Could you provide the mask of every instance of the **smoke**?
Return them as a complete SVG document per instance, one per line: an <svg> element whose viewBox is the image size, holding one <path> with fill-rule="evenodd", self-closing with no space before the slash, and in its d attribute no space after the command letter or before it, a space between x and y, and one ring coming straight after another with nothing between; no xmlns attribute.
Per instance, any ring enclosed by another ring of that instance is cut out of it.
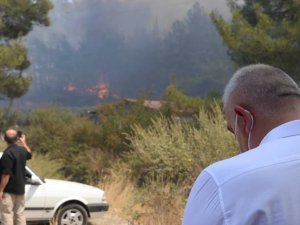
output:
<svg viewBox="0 0 300 225"><path fill-rule="evenodd" d="M228 57L217 32L207 15L211 10L216 10L225 17L229 17L229 11L226 5L226 0L103 0L54 0L54 7L50 14L52 23L50 27L35 27L28 37L29 54L32 63L31 72L36 76L31 89L24 100L44 102L51 101L69 104L76 98L76 105L84 105L93 104L100 99L113 98L117 96L136 96L137 92L144 90L151 92L152 96L159 97L170 82L170 76L176 74L178 83L194 94L205 94L213 90L220 89L231 69ZM192 16L187 16L187 11L196 13ZM195 5L198 1L203 9Z"/></svg>
<svg viewBox="0 0 300 225"><path fill-rule="evenodd" d="M209 13L213 10L216 10L226 17L229 15L229 11L226 5L226 0L163 0L165 1L157 0L142 0L144 1L136 0L122 0L130 4L136 4L139 2L141 2L147 6L151 13L151 17L153 21L156 17L164 30L169 28L172 23L176 20L181 20L186 14L189 9L198 1L202 7Z"/></svg>
<svg viewBox="0 0 300 225"><path fill-rule="evenodd" d="M29 37L30 40L40 40L46 45L51 48L57 48L58 43L65 39L74 50L79 48L82 41L85 38L87 26L95 25L96 26L108 26L126 36L134 35L139 32L145 30L153 29L154 26L158 25L157 29L162 33L168 32L174 21L183 19L189 9L198 1L208 14L213 10L216 10L225 17L229 17L230 13L225 0L140 0L53 0L55 6L50 15L52 22L51 27L44 28L36 27ZM92 14L94 14L94 18L97 22L94 21L89 24L85 23L86 19Z"/></svg>

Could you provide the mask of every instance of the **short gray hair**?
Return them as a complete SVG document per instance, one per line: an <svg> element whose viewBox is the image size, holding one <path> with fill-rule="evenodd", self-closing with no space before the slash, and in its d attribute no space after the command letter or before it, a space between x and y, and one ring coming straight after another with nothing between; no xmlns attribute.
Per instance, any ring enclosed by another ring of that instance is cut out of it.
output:
<svg viewBox="0 0 300 225"><path fill-rule="evenodd" d="M269 65L261 64L255 64L253 65L245 66L237 71L230 80L226 87L224 92L223 99L224 106L227 105L232 96L234 96L240 100L244 104L251 108L256 108L263 112L272 110L272 107L278 105L283 96L286 101L288 97L296 97L300 99L300 90L298 86L294 80L288 75L283 71L279 69Z"/></svg>

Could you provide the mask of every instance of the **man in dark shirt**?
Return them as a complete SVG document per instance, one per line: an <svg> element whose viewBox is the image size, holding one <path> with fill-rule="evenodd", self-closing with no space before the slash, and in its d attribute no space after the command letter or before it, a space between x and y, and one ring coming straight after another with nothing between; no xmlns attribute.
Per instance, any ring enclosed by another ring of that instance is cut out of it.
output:
<svg viewBox="0 0 300 225"><path fill-rule="evenodd" d="M1 218L2 224L7 225L26 225L26 222L24 214L25 204L25 171L26 161L31 158L31 151L26 142L25 134L18 138L18 133L15 129L11 128L5 132L4 138L8 146L5 150L0 160L0 172L1 176L0 189L0 202ZM23 147L17 145L18 140L23 146Z"/></svg>

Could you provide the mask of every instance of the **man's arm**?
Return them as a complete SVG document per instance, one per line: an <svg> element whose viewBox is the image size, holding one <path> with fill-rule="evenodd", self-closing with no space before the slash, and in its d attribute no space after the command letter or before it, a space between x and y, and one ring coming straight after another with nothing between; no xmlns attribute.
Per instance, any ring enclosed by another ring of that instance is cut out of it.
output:
<svg viewBox="0 0 300 225"><path fill-rule="evenodd" d="M28 145L27 146L26 140L26 136L23 134L19 139L21 143L28 153L29 151L30 155L32 152Z"/></svg>
<svg viewBox="0 0 300 225"><path fill-rule="evenodd" d="M219 197L219 189L213 178L208 173L204 171L200 175L197 179L192 189L186 205L183 221L182 225L221 225L225 224L224 219L223 213Z"/></svg>
<svg viewBox="0 0 300 225"><path fill-rule="evenodd" d="M0 201L2 201L3 197L3 193L5 188L7 185L9 181L10 175L8 174L4 174L1 176L0 191Z"/></svg>

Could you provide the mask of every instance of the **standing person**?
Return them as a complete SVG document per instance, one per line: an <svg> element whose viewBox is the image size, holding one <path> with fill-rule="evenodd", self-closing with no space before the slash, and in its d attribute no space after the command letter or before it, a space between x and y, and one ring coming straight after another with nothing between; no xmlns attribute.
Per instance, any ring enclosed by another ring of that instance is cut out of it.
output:
<svg viewBox="0 0 300 225"><path fill-rule="evenodd" d="M5 150L1 158L0 163L1 182L0 183L0 204L1 216L2 224L7 225L26 225L26 221L24 213L25 205L25 171L26 161L31 158L31 151L26 142L25 134L18 137L18 133L15 129L11 128L5 132L4 138L8 146ZM24 146L22 147L17 145L18 140Z"/></svg>
<svg viewBox="0 0 300 225"><path fill-rule="evenodd" d="M300 225L300 219L300 90L297 84L283 71L268 65L259 64L247 66L237 71L226 86L223 98L225 116L229 130L236 136L242 154L226 160L215 163L203 170L197 179L192 189L187 203L183 220L183 225Z"/></svg>

